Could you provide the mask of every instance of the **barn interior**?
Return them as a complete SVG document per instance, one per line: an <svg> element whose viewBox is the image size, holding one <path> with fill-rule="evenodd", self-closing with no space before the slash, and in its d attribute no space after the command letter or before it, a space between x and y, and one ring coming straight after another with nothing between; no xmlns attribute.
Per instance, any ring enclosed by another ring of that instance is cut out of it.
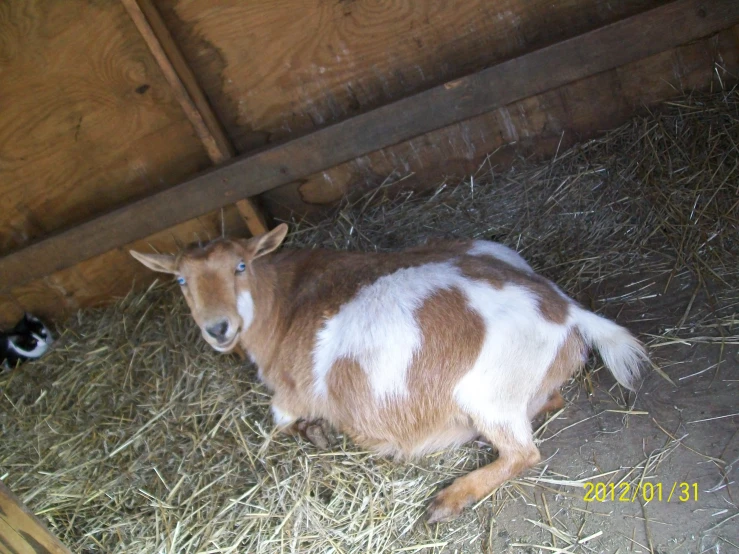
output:
<svg viewBox="0 0 739 554"><path fill-rule="evenodd" d="M737 393L739 378L739 149L739 5L730 0L505 2L467 1L207 2L203 0L35 1L0 4L0 120L0 183L5 205L0 217L0 324L7 330L27 311L48 320L58 338L47 355L0 373L0 479L16 496L0 491L0 552L584 552L739 552ZM635 396L617 386L597 359L565 388L566 408L536 422L543 462L452 523L430 526L422 518L430 497L453 478L495 458L494 448L477 442L405 465L373 456L336 433L328 450L273 432L268 396L249 363L211 351L201 338L174 283L150 273L127 254L129 249L172 252L194 241L259 234L282 220L290 224L289 247L388 251L440 238L485 238L508 244L578 301L634 330L649 346L654 366ZM588 483L630 484L632 498L585 501ZM33 513L11 511L13 503Z"/></svg>

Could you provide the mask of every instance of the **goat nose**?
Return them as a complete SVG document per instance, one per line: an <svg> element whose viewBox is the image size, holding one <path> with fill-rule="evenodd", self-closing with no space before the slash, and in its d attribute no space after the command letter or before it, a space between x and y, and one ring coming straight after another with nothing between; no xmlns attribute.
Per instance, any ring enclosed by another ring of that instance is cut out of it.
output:
<svg viewBox="0 0 739 554"><path fill-rule="evenodd" d="M219 342L223 342L226 338L227 333L229 328L229 324L228 320L224 319L217 322L206 327L206 331L208 334Z"/></svg>

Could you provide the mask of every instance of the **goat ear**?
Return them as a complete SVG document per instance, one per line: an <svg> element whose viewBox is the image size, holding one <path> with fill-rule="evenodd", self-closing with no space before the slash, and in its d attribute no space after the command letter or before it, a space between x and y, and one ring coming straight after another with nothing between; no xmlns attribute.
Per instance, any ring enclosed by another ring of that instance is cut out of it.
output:
<svg viewBox="0 0 739 554"><path fill-rule="evenodd" d="M175 264L176 259L174 255L151 254L146 254L134 251L130 251L131 255L145 266L154 271L159 272L174 274L176 273Z"/></svg>
<svg viewBox="0 0 739 554"><path fill-rule="evenodd" d="M283 243L288 231L288 227L286 223L282 223L267 233L266 233L248 240L241 243L252 259L259 257L274 251Z"/></svg>

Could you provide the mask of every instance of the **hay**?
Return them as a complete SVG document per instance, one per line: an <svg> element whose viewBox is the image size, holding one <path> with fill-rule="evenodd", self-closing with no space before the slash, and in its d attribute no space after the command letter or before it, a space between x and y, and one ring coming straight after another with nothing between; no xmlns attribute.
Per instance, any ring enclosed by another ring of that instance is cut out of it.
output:
<svg viewBox="0 0 739 554"><path fill-rule="evenodd" d="M398 464L372 456L344 440L329 451L319 451L298 439L273 434L268 412L269 394L257 384L254 369L212 352L200 338L177 291L167 283L128 297L109 309L82 313L69 322L55 350L42 360L0 376L1 406L0 476L76 552L206 553L277 552L491 552L502 540L513 552L593 552L603 550L600 512L563 507L593 475L562 475L550 469L551 458L499 490L455 523L430 528L422 522L423 509L438 486L494 458L489 446L477 444L429 457L416 464ZM461 183L446 181L430 194L397 193L391 182L367 196L340 207L323 224L299 224L289 239L294 246L390 250L440 237L488 237L516 247L534 266L580 300L649 335L653 348L673 342L736 344L739 271L739 167L739 94L733 92L677 100L596 140L559 153L550 163L538 165L524 160L502 174L483 164L477 174ZM670 438L661 449L621 469L599 473L603 480L639 482L650 478L659 464L687 444L660 427ZM498 517L517 507L525 510L530 537L510 541L498 529ZM644 419L615 388L609 391L612 417ZM582 421L564 422L557 430L548 428L561 411L540 427L537 437L543 443ZM601 379L591 371L570 387L593 390ZM716 532L726 529L736 513L716 523ZM621 545L641 544L635 537L623 537ZM646 507L642 521L651 547ZM721 361L712 368L713 378L721 371Z"/></svg>

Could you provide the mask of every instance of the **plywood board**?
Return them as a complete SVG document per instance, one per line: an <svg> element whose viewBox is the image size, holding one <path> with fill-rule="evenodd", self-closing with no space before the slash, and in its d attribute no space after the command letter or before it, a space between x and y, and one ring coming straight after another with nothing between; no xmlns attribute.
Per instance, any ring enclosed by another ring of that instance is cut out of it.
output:
<svg viewBox="0 0 739 554"><path fill-rule="evenodd" d="M0 252L11 250L39 237L77 223L146 194L166 188L209 165L208 158L145 45L122 6L116 2L58 2L47 0L0 3L0 62L3 76L0 83L0 194L3 199L3 210L0 214Z"/></svg>
<svg viewBox="0 0 739 554"><path fill-rule="evenodd" d="M346 192L376 184L393 171L414 170L422 179L424 172L438 174L438 160L445 160L444 169L451 174L464 173L474 168L487 153L512 142L525 147L524 152L553 152L561 140L566 144L575 137L581 138L618 123L643 104L650 105L649 91L656 89L653 98L662 99L679 90L669 76L675 76L678 82L702 87L712 83L712 62L717 61L729 68L737 67L737 34L735 28L707 41L700 41L648 59L644 64L631 64L609 73L589 78L556 91L544 93L491 112L365 156L319 174L302 178L299 186L291 185L270 194L269 203L274 209L294 206L299 211L307 206L330 203ZM150 275L128 261L127 255L119 249L40 280L12 289L19 301L10 296L7 304L14 315L22 307L35 307L67 313L76 307L103 302L112 294L125 294L132 279L149 279ZM31 212L18 211L8 217L32 230L31 237L47 233L40 221L36 222ZM173 124L167 138L170 142L178 142L179 130ZM505 149L499 151L494 160L503 160L511 151ZM163 157L157 165L167 165L167 151L161 150ZM211 233L217 232L217 224L211 223Z"/></svg>
<svg viewBox="0 0 739 554"><path fill-rule="evenodd" d="M19 321L23 314L23 310L12 294L7 293L5 294L0 294L0 329L5 330L11 328Z"/></svg>
<svg viewBox="0 0 739 554"><path fill-rule="evenodd" d="M240 153L389 102L665 3L653 0L561 0L557 2L542 0L433 0L349 1L297 0L258 1L162 0L157 5Z"/></svg>
<svg viewBox="0 0 739 554"><path fill-rule="evenodd" d="M552 156L557 149L588 138L619 125L640 111L691 90L714 90L731 87L739 73L739 25L708 38L690 43L521 101L494 111L381 150L268 192L262 196L268 210L279 219L299 218L308 215L319 217L322 209L338 201L346 194L361 194L390 179L412 176L403 180L402 188L426 189L438 186L444 177L460 178L476 171L483 162L502 170L508 167L520 156Z"/></svg>
<svg viewBox="0 0 739 554"><path fill-rule="evenodd" d="M204 147L208 156L213 164L222 163L234 157L235 152L230 140L225 133L195 77L153 3L149 0L121 0L135 25L157 62L173 93ZM266 219L255 202L246 198L239 201L236 208L243 218L252 235L264 234L268 229Z"/></svg>

